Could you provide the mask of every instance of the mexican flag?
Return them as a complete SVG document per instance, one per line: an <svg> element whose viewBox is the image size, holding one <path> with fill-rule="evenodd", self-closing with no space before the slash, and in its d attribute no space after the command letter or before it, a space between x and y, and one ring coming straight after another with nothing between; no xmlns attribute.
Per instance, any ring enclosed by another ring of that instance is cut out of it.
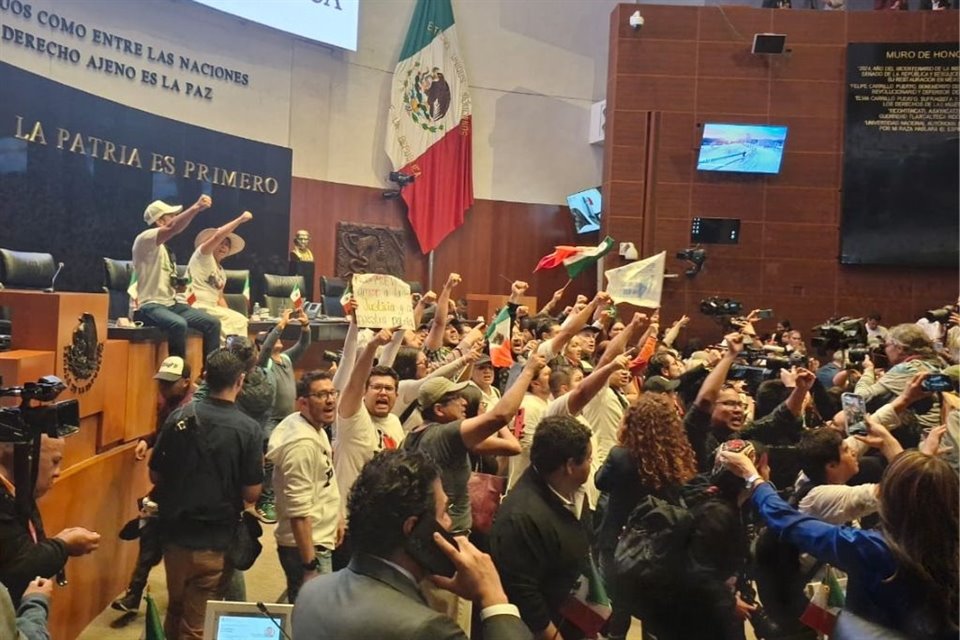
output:
<svg viewBox="0 0 960 640"><path fill-rule="evenodd" d="M845 598L843 590L832 568L828 567L823 580L816 587L807 607L799 619L802 623L825 635L831 635L838 616L845 604Z"/></svg>
<svg viewBox="0 0 960 640"><path fill-rule="evenodd" d="M163 624L159 609L150 593L148 591L145 596L147 607L147 614L145 618L145 631L144 636L145 640L165 640L165 636L163 628Z"/></svg>
<svg viewBox="0 0 960 640"><path fill-rule="evenodd" d="M451 0L418 0L394 75L387 131L386 151L395 170L415 177L415 181L402 189L401 194L408 207L408 217L423 253L429 253L449 234L463 223L465 212L473 203L471 102L464 62L459 51Z"/></svg>
<svg viewBox="0 0 960 640"><path fill-rule="evenodd" d="M597 247L581 246L556 246L555 251L542 258L535 268L534 272L543 269L549 269L554 268L562 264L566 269L570 278L574 278L605 255L610 252L614 245L614 240L608 236Z"/></svg>
<svg viewBox="0 0 960 640"><path fill-rule="evenodd" d="M248 273L245 279L245 282L243 287L242 294L246 301L248 308L251 298L250 282L249 273Z"/></svg>
<svg viewBox="0 0 960 640"><path fill-rule="evenodd" d="M127 291L129 298L129 306L130 314L137 309L139 305L138 300L138 281L136 271L132 269Z"/></svg>
<svg viewBox="0 0 960 640"><path fill-rule="evenodd" d="M511 347L511 326L508 308L504 307L500 311L490 325L484 337L488 340L490 359L494 367L511 367L514 362Z"/></svg>
<svg viewBox="0 0 960 640"><path fill-rule="evenodd" d="M289 297L292 303L292 307L294 310L298 310L302 308L303 304L303 298L300 289L299 284L295 283Z"/></svg>

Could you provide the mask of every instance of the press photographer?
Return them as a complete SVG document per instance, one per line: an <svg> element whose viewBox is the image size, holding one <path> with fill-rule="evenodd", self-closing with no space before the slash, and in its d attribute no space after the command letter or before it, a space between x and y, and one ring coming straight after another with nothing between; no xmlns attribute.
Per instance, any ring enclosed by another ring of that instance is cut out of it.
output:
<svg viewBox="0 0 960 640"><path fill-rule="evenodd" d="M36 500L47 493L59 475L65 440L59 435L74 430L79 422L76 400L50 404L66 386L57 377L48 376L22 387L0 388L0 396L20 397L20 407L0 409L0 582L6 586L15 605L19 604L30 582L37 577L49 578L58 575L60 582L65 583L62 573L69 557L84 555L98 549L100 534L81 527L71 527L61 531L51 538L46 537Z"/></svg>

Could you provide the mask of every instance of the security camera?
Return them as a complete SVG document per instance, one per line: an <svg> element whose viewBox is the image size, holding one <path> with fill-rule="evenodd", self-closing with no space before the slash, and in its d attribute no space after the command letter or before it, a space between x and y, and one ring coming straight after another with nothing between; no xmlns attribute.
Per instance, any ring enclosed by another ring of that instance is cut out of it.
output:
<svg viewBox="0 0 960 640"><path fill-rule="evenodd" d="M635 30L639 30L643 26L645 21L639 10L636 10L629 18L629 26Z"/></svg>

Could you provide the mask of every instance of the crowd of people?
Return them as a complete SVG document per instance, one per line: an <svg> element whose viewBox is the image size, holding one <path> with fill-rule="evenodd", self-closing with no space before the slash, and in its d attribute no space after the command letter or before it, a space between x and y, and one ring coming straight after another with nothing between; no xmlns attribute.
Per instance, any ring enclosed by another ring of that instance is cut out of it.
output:
<svg viewBox="0 0 960 640"><path fill-rule="evenodd" d="M648 639L744 638L747 623L758 638L815 638L808 587L845 575L844 619L918 639L956 638L958 631L958 463L960 422L955 393L927 383L935 379L956 391L960 317L883 328L875 312L863 324L868 355L854 358L849 344L820 340L816 349L785 321L761 320L758 313L728 319L723 341L709 344L686 334L686 315L664 329L658 311L623 316L605 292L564 303L561 289L539 310L522 306L528 283L512 282L509 300L512 366L493 366L482 319L467 319L454 301L461 277L451 273L440 290L413 300L415 327L361 329L355 320L357 301L346 300L348 327L339 367L295 375L294 366L310 342L309 322L303 311L286 310L274 330L255 336L210 334L203 372L193 372L175 347L157 372L159 432L136 446L137 459L148 459L153 489L122 536L139 540L139 558L127 591L112 604L120 611L137 611L151 567L164 561L169 598L164 627L168 638L201 638L207 600L246 600L244 577L259 521L272 525L296 639L391 638L624 638L636 617ZM0 445L0 584L0 622L28 638L43 638L51 580L71 557L96 550L99 534L69 528L47 539L38 518L23 519L14 502L12 446ZM162 244L210 202L204 199L183 213L153 204L145 216L158 226L137 238L133 255L150 255L157 273L137 268L142 282L169 283L170 267ZM191 267L215 288L220 261L243 244L233 231L249 217L245 213L223 227L200 232ZM196 320L192 309L141 298L141 310L176 333ZM35 494L42 495L57 475L63 441L43 436ZM286 351L279 338L290 322L301 325L300 340ZM213 324L198 326L218 332L235 318L220 312ZM480 478L494 491L471 490ZM760 353L783 353L758 365Z"/></svg>

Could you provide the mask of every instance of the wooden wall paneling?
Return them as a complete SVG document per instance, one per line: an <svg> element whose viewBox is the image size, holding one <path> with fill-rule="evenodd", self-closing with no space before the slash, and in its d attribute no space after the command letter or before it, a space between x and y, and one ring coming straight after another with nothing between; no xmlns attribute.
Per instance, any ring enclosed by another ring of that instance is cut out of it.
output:
<svg viewBox="0 0 960 640"><path fill-rule="evenodd" d="M960 38L960 22L957 18L957 14L950 11L922 11L923 19L923 41L944 42L957 42Z"/></svg>
<svg viewBox="0 0 960 640"><path fill-rule="evenodd" d="M772 222L814 223L828 225L839 225L838 215L839 205L839 191L832 188L809 188L768 185L766 192L765 221Z"/></svg>
<svg viewBox="0 0 960 640"><path fill-rule="evenodd" d="M806 259L798 260L765 258L762 265L763 285L763 295L777 295L788 294L801 296L828 293L832 294L836 286L839 264L833 258L821 259Z"/></svg>
<svg viewBox="0 0 960 640"><path fill-rule="evenodd" d="M82 526L101 533L100 549L89 555L70 559L66 569L69 584L57 590L50 614L49 629L53 638L76 638L89 621L101 613L115 596L125 588L137 556L138 544L121 541L116 534L124 523L136 515L136 499L146 494L149 488L146 462L136 463L133 453L134 445L130 444L115 449L67 469L45 497L40 499L39 504L48 536L70 526ZM69 438L67 446L69 452L71 441L80 435Z"/></svg>
<svg viewBox="0 0 960 640"><path fill-rule="evenodd" d="M843 61L845 54L845 46L839 44L835 46L791 44L789 34L786 42L789 51L782 56L769 56L771 78L775 80L800 80L834 82L845 82L845 69Z"/></svg>
<svg viewBox="0 0 960 640"><path fill-rule="evenodd" d="M659 150L678 150L687 151L699 149L700 141L702 135L700 124L693 113L671 112L660 112L660 120L657 138Z"/></svg>
<svg viewBox="0 0 960 640"><path fill-rule="evenodd" d="M700 42L698 48L697 66L696 73L699 78L743 78L755 80L765 80L769 77L771 60L769 56L755 55L750 52L752 42L736 41L738 42ZM694 44L686 41L685 46L692 49Z"/></svg>
<svg viewBox="0 0 960 640"><path fill-rule="evenodd" d="M98 451L103 450L106 446L123 441L125 433L126 405L125 399L128 364L129 342L122 340L106 340L103 357L103 367L101 373L109 382L106 387L104 400L100 438L97 444Z"/></svg>
<svg viewBox="0 0 960 640"><path fill-rule="evenodd" d="M773 11L772 32L777 33L787 33L787 48L792 49L797 45L826 45L833 44L846 45L846 25L848 12L808 11L795 11L785 12ZM852 14L854 20L859 19L861 12L857 12Z"/></svg>
<svg viewBox="0 0 960 640"><path fill-rule="evenodd" d="M847 20L847 42L920 42L923 36L924 15L929 12L915 11L866 11L858 12ZM947 13L952 15L952 19L956 21L956 14Z"/></svg>
<svg viewBox="0 0 960 640"><path fill-rule="evenodd" d="M763 199L765 185L761 182L756 183L735 183L731 184L719 183L694 183L691 193L690 217L738 218L744 221L762 221L763 209L755 204Z"/></svg>
<svg viewBox="0 0 960 640"><path fill-rule="evenodd" d="M841 153L811 153L793 152L788 149L783 156L780 174L769 178L770 185L784 186L839 189L841 180Z"/></svg>
<svg viewBox="0 0 960 640"><path fill-rule="evenodd" d="M613 146L611 151L613 164L611 176L611 180L624 182L631 181L644 180L645 158L646 144L618 145Z"/></svg>
<svg viewBox="0 0 960 640"><path fill-rule="evenodd" d="M130 342L128 349L124 430L124 441L131 441L154 432L156 428L157 398L156 383L152 378L157 369L159 343L149 342Z"/></svg>
<svg viewBox="0 0 960 640"><path fill-rule="evenodd" d="M655 188L656 192L656 198L653 215L659 220L666 218L674 218L689 219L691 215L691 190L689 184L677 183L657 183Z"/></svg>
<svg viewBox="0 0 960 640"><path fill-rule="evenodd" d="M617 81L619 85L618 90L616 109L674 111L688 112L694 109L695 87L690 78L650 75L621 74Z"/></svg>
<svg viewBox="0 0 960 640"><path fill-rule="evenodd" d="M618 65L624 74L684 76L693 77L697 70L697 51L688 40L652 40L644 33L641 38L624 40L618 51Z"/></svg>
<svg viewBox="0 0 960 640"><path fill-rule="evenodd" d="M726 6L701 7L699 13L699 32L698 37L701 42L715 41L744 43L749 51L755 33L766 33L771 31L772 25L773 11L759 11L748 7Z"/></svg>
<svg viewBox="0 0 960 640"><path fill-rule="evenodd" d="M826 225L765 222L763 229L763 248L764 256L768 258L822 259L838 260L836 243L837 231L836 226Z"/></svg>
<svg viewBox="0 0 960 640"><path fill-rule="evenodd" d="M910 278L904 278L904 269L890 266L862 266L840 265L838 273L838 288L845 297L881 298L888 297L895 299L906 300L911 298L913 294L913 284Z"/></svg>
<svg viewBox="0 0 960 640"><path fill-rule="evenodd" d="M841 120L837 117L830 117L822 118L801 116L775 115L770 117L770 124L779 124L788 126L786 148L792 152L823 152L838 153L842 152L843 125Z"/></svg>
<svg viewBox="0 0 960 640"><path fill-rule="evenodd" d="M75 465L91 459L96 455L98 442L100 441L100 429L102 413L90 415L81 418L79 431L65 439L64 453L61 468L66 470Z"/></svg>
<svg viewBox="0 0 960 640"><path fill-rule="evenodd" d="M658 155L658 162L656 168L656 179L658 183L664 182L673 183L690 183L693 178L696 164L697 152L692 149L686 150L660 149Z"/></svg>
<svg viewBox="0 0 960 640"><path fill-rule="evenodd" d="M843 84L838 82L795 80L773 80L770 89L770 116L792 116L834 118L840 118L845 88Z"/></svg>
<svg viewBox="0 0 960 640"><path fill-rule="evenodd" d="M0 353L0 380L4 386L19 386L25 383L34 381L43 376L52 374L54 367L54 351L16 349ZM20 401L15 398L4 398L3 405L14 406Z"/></svg>
<svg viewBox="0 0 960 640"><path fill-rule="evenodd" d="M767 103L766 96L769 89L769 80L718 78L698 78L696 108L698 112L715 112L759 116L765 116L767 112Z"/></svg>
<svg viewBox="0 0 960 640"><path fill-rule="evenodd" d="M620 4L612 10L612 30L611 45L632 39L655 40L696 40L698 27L698 15L700 11L699 7L685 6L647 5L639 6L632 4ZM639 9L646 21L642 29L635 30L629 26L629 16Z"/></svg>

